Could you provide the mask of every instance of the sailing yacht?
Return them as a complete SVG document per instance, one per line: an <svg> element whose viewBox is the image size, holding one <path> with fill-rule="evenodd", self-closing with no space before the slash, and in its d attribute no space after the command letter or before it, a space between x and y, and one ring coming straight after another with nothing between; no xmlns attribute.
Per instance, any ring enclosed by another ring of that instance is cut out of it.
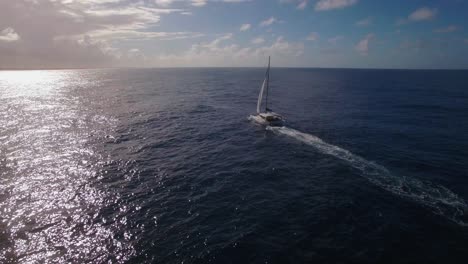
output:
<svg viewBox="0 0 468 264"><path fill-rule="evenodd" d="M264 80L261 87L257 103L257 115L251 117L258 123L273 126L283 126L284 120L282 116L278 114L273 112L268 106L269 79L270 71L270 56L268 59L268 67L265 76ZM265 102L265 111L261 113L261 108L263 96L266 89Z"/></svg>

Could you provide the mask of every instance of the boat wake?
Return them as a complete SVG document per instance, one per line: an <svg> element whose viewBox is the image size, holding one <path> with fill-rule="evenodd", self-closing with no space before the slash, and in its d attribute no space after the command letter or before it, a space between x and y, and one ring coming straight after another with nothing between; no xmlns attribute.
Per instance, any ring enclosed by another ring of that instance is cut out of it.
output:
<svg viewBox="0 0 468 264"><path fill-rule="evenodd" d="M384 167L354 154L347 150L325 142L318 137L286 127L272 127L268 126L267 130L290 137L313 147L324 154L330 155L347 162L351 166L359 171L361 175L374 184L396 195L405 197L418 203L429 209L436 214L443 216L463 226L468 226L468 207L465 201L457 195L445 187L409 177L400 177L394 175Z"/></svg>

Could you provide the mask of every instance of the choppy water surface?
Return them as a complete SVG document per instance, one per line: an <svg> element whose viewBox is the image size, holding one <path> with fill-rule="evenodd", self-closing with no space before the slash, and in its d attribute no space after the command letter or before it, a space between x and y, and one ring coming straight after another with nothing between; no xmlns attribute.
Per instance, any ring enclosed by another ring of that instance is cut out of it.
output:
<svg viewBox="0 0 468 264"><path fill-rule="evenodd" d="M466 71L424 71L272 69L272 108L287 117L287 127L265 129L246 118L255 110L256 98L263 74L263 69L114 69L110 70L0 71L0 262L11 263L61 262L128 263L210 263L393 262L466 262L468 242L468 80Z"/></svg>

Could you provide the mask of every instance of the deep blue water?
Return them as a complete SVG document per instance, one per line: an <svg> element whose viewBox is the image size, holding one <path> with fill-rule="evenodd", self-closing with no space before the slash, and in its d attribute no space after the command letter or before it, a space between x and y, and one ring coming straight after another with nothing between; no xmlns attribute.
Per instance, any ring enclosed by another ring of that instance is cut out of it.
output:
<svg viewBox="0 0 468 264"><path fill-rule="evenodd" d="M467 263L468 252L468 71L285 69L273 68L271 74L271 108L285 116L287 120L285 128L266 128L247 120L254 111L264 69L128 69L0 72L0 262L11 263L62 262L189 263Z"/></svg>

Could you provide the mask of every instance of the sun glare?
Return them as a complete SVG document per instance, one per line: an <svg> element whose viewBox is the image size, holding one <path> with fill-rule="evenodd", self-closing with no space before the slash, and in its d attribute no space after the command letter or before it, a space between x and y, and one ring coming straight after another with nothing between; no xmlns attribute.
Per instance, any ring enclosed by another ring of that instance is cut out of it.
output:
<svg viewBox="0 0 468 264"><path fill-rule="evenodd" d="M65 80L70 76L66 71L52 71L36 70L34 71L4 71L0 72L0 87L4 86L7 87L15 87L14 91L10 89L6 90L11 94L6 94L6 97L23 96L41 97L53 94L56 89L62 85Z"/></svg>

